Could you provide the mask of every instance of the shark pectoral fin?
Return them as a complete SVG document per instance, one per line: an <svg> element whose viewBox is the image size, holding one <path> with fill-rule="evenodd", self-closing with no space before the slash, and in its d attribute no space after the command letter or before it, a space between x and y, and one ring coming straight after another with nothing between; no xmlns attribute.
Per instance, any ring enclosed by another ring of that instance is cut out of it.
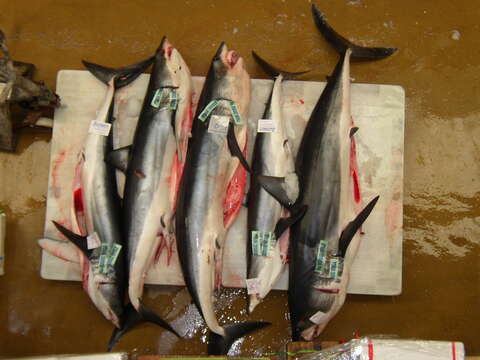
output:
<svg viewBox="0 0 480 360"><path fill-rule="evenodd" d="M371 200L357 216L354 220L349 223L342 232L339 241L339 256L344 258L349 245L355 234L365 221L368 217L375 206L380 196L376 196L373 200Z"/></svg>
<svg viewBox="0 0 480 360"><path fill-rule="evenodd" d="M292 210L289 217L285 218L281 218L277 223L274 231L275 233L275 238L279 240L281 236L284 232L286 230L302 218L305 214L309 206L305 205L301 205L298 209Z"/></svg>
<svg viewBox="0 0 480 360"><path fill-rule="evenodd" d="M127 146L112 151L108 154L105 161L109 164L120 170L125 173L127 169L129 159L130 151L132 146Z"/></svg>
<svg viewBox="0 0 480 360"><path fill-rule="evenodd" d="M223 337L213 332L210 332L208 344L208 355L227 355L230 348L235 341L251 332L261 329L272 324L271 323L259 321L260 322L252 322L238 323L224 326L225 334Z"/></svg>
<svg viewBox="0 0 480 360"><path fill-rule="evenodd" d="M316 5L312 4L312 12L314 19L317 28L324 37L339 54L344 54L348 48L352 50L351 58L361 60L374 60L386 58L396 52L397 48L371 47L364 47L354 44L334 30L327 22L324 15L319 11Z"/></svg>
<svg viewBox="0 0 480 360"><path fill-rule="evenodd" d="M360 128L356 127L352 127L350 130L349 135L350 138L355 135L355 134L358 130Z"/></svg>
<svg viewBox="0 0 480 360"><path fill-rule="evenodd" d="M68 239L80 250L84 253L87 258L90 258L92 251L91 249L88 249L87 242L87 237L82 236L74 233L55 221L52 221L55 226L60 233L61 233Z"/></svg>
<svg viewBox="0 0 480 360"><path fill-rule="evenodd" d="M234 126L232 122L229 123L229 124L227 136L227 140L228 146L232 156L237 157L244 168L251 174L251 170L246 159L245 158L243 152L242 152L238 143L235 135Z"/></svg>
<svg viewBox="0 0 480 360"><path fill-rule="evenodd" d="M89 72L93 75L99 80L106 84L113 78L115 82L115 88L118 89L124 86L128 85L132 82L147 69L154 60L154 56L137 63L127 66L119 68L111 68L89 62L82 60L82 62Z"/></svg>
<svg viewBox="0 0 480 360"><path fill-rule="evenodd" d="M281 177L277 177L261 175L257 175L257 179L263 188L282 205L287 208L289 208L294 204L294 200L290 199L288 195L287 195L285 183L285 178Z"/></svg>
<svg viewBox="0 0 480 360"><path fill-rule="evenodd" d="M77 250L70 243L53 239L47 238L41 238L36 240L41 248L49 253L66 261L76 263L80 263L79 255Z"/></svg>
<svg viewBox="0 0 480 360"><path fill-rule="evenodd" d="M122 316L121 323L121 327L114 330L108 344L107 350L109 353L118 342L124 334L131 330L141 323L148 322L156 324L165 329L170 331L180 338L180 335L166 322L157 315L150 309L144 305L145 304L140 303L138 313L131 303L129 303L125 308Z"/></svg>

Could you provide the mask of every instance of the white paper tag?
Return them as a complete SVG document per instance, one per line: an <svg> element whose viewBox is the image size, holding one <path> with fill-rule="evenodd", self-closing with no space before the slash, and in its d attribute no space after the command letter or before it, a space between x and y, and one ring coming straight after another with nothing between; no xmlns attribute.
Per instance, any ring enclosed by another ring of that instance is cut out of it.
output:
<svg viewBox="0 0 480 360"><path fill-rule="evenodd" d="M89 131L89 133L105 136L108 136L111 128L111 124L102 122L96 120L92 120L90 124Z"/></svg>
<svg viewBox="0 0 480 360"><path fill-rule="evenodd" d="M252 294L258 294L260 293L260 289L261 283L260 278L254 278L250 279L246 279L247 294L251 295Z"/></svg>
<svg viewBox="0 0 480 360"><path fill-rule="evenodd" d="M87 237L87 249L94 249L100 247L101 243L96 232L94 232Z"/></svg>
<svg viewBox="0 0 480 360"><path fill-rule="evenodd" d="M309 318L310 321L318 325L319 324L323 323L327 317L327 314L321 311L316 312L314 315Z"/></svg>
<svg viewBox="0 0 480 360"><path fill-rule="evenodd" d="M225 116L211 115L209 123L208 132L217 134L222 135L227 135L229 123L230 121L230 116Z"/></svg>
<svg viewBox="0 0 480 360"><path fill-rule="evenodd" d="M259 119L258 122L257 132L260 133L271 133L276 131L276 124L275 120L271 119Z"/></svg>

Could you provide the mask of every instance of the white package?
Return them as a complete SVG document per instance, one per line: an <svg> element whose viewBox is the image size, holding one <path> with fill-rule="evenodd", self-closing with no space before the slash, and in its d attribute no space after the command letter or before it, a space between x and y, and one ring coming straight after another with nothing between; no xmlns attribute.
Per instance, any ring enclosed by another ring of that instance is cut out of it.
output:
<svg viewBox="0 0 480 360"><path fill-rule="evenodd" d="M464 344L460 342L414 340L389 339L365 337L360 339L355 339L343 344L301 357L302 360L407 360L465 360Z"/></svg>

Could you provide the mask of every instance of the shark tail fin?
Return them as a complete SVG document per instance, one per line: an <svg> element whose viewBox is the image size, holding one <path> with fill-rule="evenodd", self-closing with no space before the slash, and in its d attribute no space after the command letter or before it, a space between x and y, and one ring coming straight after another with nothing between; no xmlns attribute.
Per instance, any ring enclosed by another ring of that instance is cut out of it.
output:
<svg viewBox="0 0 480 360"><path fill-rule="evenodd" d="M110 339L107 347L107 351L110 352L124 334L131 330L137 326L143 323L148 322L155 324L171 332L180 338L180 336L167 322L162 319L144 304L140 303L139 310L137 311L130 302L125 309L122 317L121 328L115 328Z"/></svg>
<svg viewBox="0 0 480 360"><path fill-rule="evenodd" d="M243 322L245 323L240 323L228 325L223 327L225 331L225 335L223 336L210 332L209 340L208 345L208 355L226 355L234 342L244 336L253 331L259 330L271 324L267 322Z"/></svg>
<svg viewBox="0 0 480 360"><path fill-rule="evenodd" d="M115 88L119 89L120 88L130 84L142 73L148 68L153 61L155 57L150 57L150 58L134 64L128 66L117 68L111 68L82 60L82 62L89 72L99 80L106 84L110 83L110 80L114 79Z"/></svg>
<svg viewBox="0 0 480 360"><path fill-rule="evenodd" d="M309 72L310 70L298 72L289 72L282 70L281 70L276 67L272 65L262 58L254 51L252 51L252 55L256 61L262 68L263 70L273 78L278 77L276 76L282 75L285 80L292 79L298 76L300 76Z"/></svg>
<svg viewBox="0 0 480 360"><path fill-rule="evenodd" d="M338 33L327 23L325 15L319 11L315 4L312 4L312 14L317 28L322 35L339 54L344 54L348 48L352 51L351 56L352 59L361 60L379 60L388 57L397 51L397 48L383 47L365 47L357 45L353 43Z"/></svg>

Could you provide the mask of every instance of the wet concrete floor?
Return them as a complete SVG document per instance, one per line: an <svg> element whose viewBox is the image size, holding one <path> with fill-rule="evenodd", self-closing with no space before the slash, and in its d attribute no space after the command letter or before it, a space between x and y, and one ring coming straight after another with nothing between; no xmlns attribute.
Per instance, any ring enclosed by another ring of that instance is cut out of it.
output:
<svg viewBox="0 0 480 360"><path fill-rule="evenodd" d="M356 64L351 69L356 82L399 84L406 89L404 255L403 294L395 297L348 296L346 304L322 335L323 339L349 338L354 334L396 334L400 337L464 341L469 354L480 354L479 326L480 266L480 65L479 8L476 2L440 0L433 2L382 0L326 0L317 3L340 32L365 44L397 46L400 50L394 57L380 62ZM250 49L257 49L267 58L288 69L315 69L306 80L321 80L333 69L337 56L317 34L310 16L310 1L267 0L263 1L181 1L169 2L135 1L51 1L0 0L0 28L6 33L11 52L19 60L34 62L39 67L36 76L54 88L56 74L59 69L81 69L80 58L114 66L132 63L152 53L165 33L181 52L194 75L204 75L216 46L223 40L245 57L249 73L255 78L266 77L249 55ZM42 235L45 212L50 143L48 132L24 130L16 154L0 154L0 205L7 213L6 275L0 278L0 356L19 356L59 353L103 352L112 327L91 304L79 283L48 281L40 279L40 251L35 240ZM182 327L191 339L181 341L153 326L144 326L124 337L117 349L142 353L197 354L206 352L205 329L184 290L150 287L145 299L168 320ZM274 292L251 318L272 321L272 326L246 339L234 349L241 354L260 354L277 350L289 340L286 293ZM245 319L243 291L229 290L222 295L220 318L226 322Z"/></svg>

